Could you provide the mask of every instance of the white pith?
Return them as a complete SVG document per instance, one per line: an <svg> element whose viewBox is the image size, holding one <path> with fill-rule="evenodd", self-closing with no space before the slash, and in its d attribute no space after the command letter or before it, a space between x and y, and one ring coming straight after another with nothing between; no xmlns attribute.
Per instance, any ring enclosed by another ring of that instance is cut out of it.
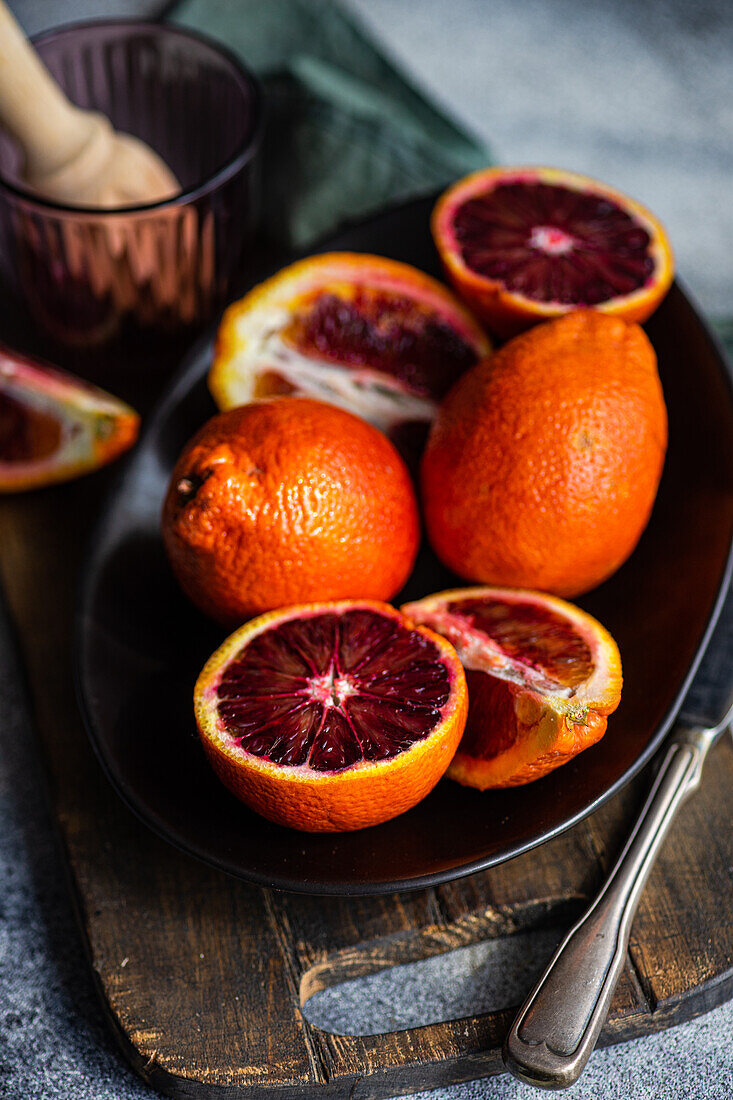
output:
<svg viewBox="0 0 733 1100"><path fill-rule="evenodd" d="M20 363L0 352L0 392L10 393L26 404L53 412L62 406L71 408L81 413L95 414L102 413L113 415L129 411L128 406L100 389L85 382L77 382L52 369L39 369L25 362Z"/></svg>
<svg viewBox="0 0 733 1100"><path fill-rule="evenodd" d="M510 657L484 633L472 627L453 613L436 608L429 616L429 625L451 641L458 653L465 668L477 671L485 671L501 679L534 689L546 696L569 699L576 694L571 687L564 687L549 679L538 670Z"/></svg>
<svg viewBox="0 0 733 1100"><path fill-rule="evenodd" d="M438 405L429 398L412 394L398 378L364 367L346 369L318 357L304 355L284 340L282 333L292 321L292 310L286 305L273 304L239 316L234 323L238 348L226 363L227 398L230 407L250 402L255 398L259 375L271 370L281 376L300 395L326 401L362 417L386 433L403 421L432 421Z"/></svg>
<svg viewBox="0 0 733 1100"><path fill-rule="evenodd" d="M576 244L575 240L571 235L556 227L544 225L538 225L533 227L528 243L530 247L549 255L555 256L567 254L572 251Z"/></svg>
<svg viewBox="0 0 733 1100"><path fill-rule="evenodd" d="M89 466L95 455L95 446L100 440L100 430L105 423L112 428L117 417L130 414L132 410L127 405L98 388L87 383L75 380L54 369L36 367L27 361L20 362L0 352L0 395L6 395L30 412L47 416L58 423L60 430L59 443L55 450L39 459L5 462L0 458L0 469L6 477L21 476L25 483L49 469L58 470Z"/></svg>
<svg viewBox="0 0 733 1100"><path fill-rule="evenodd" d="M83 402L73 404L35 389L30 389L20 381L16 383L0 364L0 392L16 401L30 412L48 416L59 424L60 436L57 448L41 458L7 463L0 459L0 468L15 469L22 464L23 476L26 477L49 466L58 467L60 458L66 466L85 462L92 456L95 438L94 425L101 413L90 401L86 394ZM104 408L103 414L113 415Z"/></svg>
<svg viewBox="0 0 733 1100"><path fill-rule="evenodd" d="M607 696L609 687L622 679L616 644L603 626L573 605L559 598L529 590L489 589L477 587L443 592L432 598L403 606L401 610L416 622L421 622L442 634L454 645L465 668L489 673L494 676L520 685L543 696L554 709L574 720L587 708L593 708ZM485 595L509 603L525 603L533 598L571 622L590 649L593 668L587 680L572 688L553 683L531 666L511 658L486 634L457 619L456 615L447 610L447 604L465 599L479 598ZM595 629L589 631L589 620Z"/></svg>
<svg viewBox="0 0 733 1100"><path fill-rule="evenodd" d="M354 686L349 677L335 677L333 666L327 673L310 679L304 693L327 708L339 706L350 696L358 693L358 688Z"/></svg>

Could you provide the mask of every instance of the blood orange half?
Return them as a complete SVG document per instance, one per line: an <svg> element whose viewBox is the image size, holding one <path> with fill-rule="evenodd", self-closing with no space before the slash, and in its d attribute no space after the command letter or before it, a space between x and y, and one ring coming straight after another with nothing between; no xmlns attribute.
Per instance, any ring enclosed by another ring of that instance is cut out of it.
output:
<svg viewBox="0 0 733 1100"><path fill-rule="evenodd" d="M469 695L469 713L464 735L447 775L461 783L481 789L525 784L543 776L598 741L606 730L607 716L618 707L623 679L618 649L612 637L599 622L579 608L558 598L527 590L482 587L443 592L401 608L412 620L430 627L452 641L466 670Z"/></svg>
<svg viewBox="0 0 733 1100"><path fill-rule="evenodd" d="M132 408L104 391L67 373L0 346L0 492L13 492L65 481L91 471L113 460L136 442L139 426L139 416Z"/></svg>
<svg viewBox="0 0 733 1100"><path fill-rule="evenodd" d="M486 336L448 288L409 265L372 255L342 252L313 256L285 268L226 310L220 329L208 384L219 407L224 410L267 395L296 394L330 402L360 416L398 441L413 434L405 425L428 424L452 382L491 350Z"/></svg>
<svg viewBox="0 0 733 1100"><path fill-rule="evenodd" d="M576 173L541 167L499 168L479 171L459 181L441 196L432 215L432 232L448 276L461 297L499 336L509 337L537 323L578 308L592 307L633 322L646 320L662 300L672 282L674 263L668 236L658 219L645 207L603 183Z"/></svg>
<svg viewBox="0 0 733 1100"><path fill-rule="evenodd" d="M346 601L296 607L263 615L235 631L210 659L198 679L195 690L195 713L203 746L217 775L235 795L265 817L280 824L311 832L347 831L377 824L406 811L427 795L447 769L462 734L467 714L467 695L464 671L452 645L425 627L416 627L390 605L371 601Z"/></svg>

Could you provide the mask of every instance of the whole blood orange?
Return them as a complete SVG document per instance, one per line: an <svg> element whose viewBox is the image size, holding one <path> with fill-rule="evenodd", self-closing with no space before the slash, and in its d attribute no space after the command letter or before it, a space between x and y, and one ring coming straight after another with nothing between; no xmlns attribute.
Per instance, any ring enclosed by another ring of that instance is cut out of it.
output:
<svg viewBox="0 0 733 1100"><path fill-rule="evenodd" d="M441 593L401 608L414 622L426 624L452 641L466 670L469 694L469 714L464 735L447 775L461 783L481 789L525 784L547 774L599 740L606 730L607 716L618 707L623 682L620 659L613 637L593 618L568 602L537 592L495 588L473 588Z"/></svg>
<svg viewBox="0 0 733 1100"><path fill-rule="evenodd" d="M500 337L512 336L536 323L582 307L592 307L630 321L644 321L664 298L673 277L673 255L666 232L656 217L640 204L607 185L576 173L541 167L499 167L476 172L450 187L437 202L432 219L433 235L448 276L462 298Z"/></svg>
<svg viewBox="0 0 733 1100"><path fill-rule="evenodd" d="M473 581L539 589L570 596L585 592L612 574L632 552L648 520L660 480L667 440L666 411L653 348L641 327L594 311L581 311L537 327L513 339L489 359L463 376L448 396L431 430L421 469L425 521L430 541L441 560L459 575Z"/></svg>
<svg viewBox="0 0 733 1100"><path fill-rule="evenodd" d="M411 808L433 788L447 768L461 737L467 714L467 694L463 668L451 644L425 627L415 627L390 605L361 600L297 607L261 616L236 631L207 662L195 687L195 714L204 749L219 778L239 798L271 821L309 832L353 830L383 822Z"/></svg>
<svg viewBox="0 0 733 1100"><path fill-rule="evenodd" d="M228 309L219 330L209 384L218 406L224 410L262 396L297 394L328 401L361 416L410 450L415 449L419 426L430 422L440 401L457 377L491 350L486 336L449 289L410 265L368 254L328 253L307 258L281 270Z"/></svg>
<svg viewBox="0 0 733 1100"><path fill-rule="evenodd" d="M14 492L68 480L91 471L111 461L133 445L138 435L139 416L132 408L103 390L69 374L0 346L0 492Z"/></svg>
<svg viewBox="0 0 733 1100"><path fill-rule="evenodd" d="M280 398L256 402L214 416L186 446L173 471L163 510L163 536L171 564L185 592L201 610L226 624L236 624L253 615L285 605L307 601L358 596L388 599L401 588L413 565L419 541L419 523L416 499L408 471L390 440L366 422L333 406L303 398Z"/></svg>

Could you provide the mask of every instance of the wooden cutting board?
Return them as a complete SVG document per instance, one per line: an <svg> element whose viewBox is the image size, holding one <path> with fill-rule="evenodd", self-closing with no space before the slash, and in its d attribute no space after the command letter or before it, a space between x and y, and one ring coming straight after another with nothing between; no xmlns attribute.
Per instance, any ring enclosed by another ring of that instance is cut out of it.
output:
<svg viewBox="0 0 733 1100"><path fill-rule="evenodd" d="M374 899L306 898L247 886L177 852L143 827L119 800L102 773L83 730L75 701L72 673L74 593L87 534L114 473L105 471L70 485L0 500L0 571L26 663L40 741L39 767L45 767L88 953L103 1004L128 1059L146 1081L175 1097L216 1097L391 1096L501 1072L500 1046L514 1009L382 1035L345 1037L322 1031L305 1020L301 1007L315 992L346 979L492 937L569 924L595 890L626 836L629 820L650 780L645 774L600 811L559 838L507 864L428 891ZM733 890L733 839L729 810L733 779L733 746L727 737L713 751L700 792L684 807L655 867L635 921L626 965L601 1042L618 1042L661 1029L701 1013L733 996L733 933L729 908Z"/></svg>
<svg viewBox="0 0 733 1100"><path fill-rule="evenodd" d="M84 939L101 1000L126 1057L147 1082L176 1098L277 1098L332 1096L376 1099L502 1072L500 1044L525 991L517 989L517 1004L500 1011L378 1036L341 1036L322 1031L304 1019L303 1004L318 991L352 978L484 940L535 930L567 928L592 897L626 838L631 820L648 788L651 775L644 774L591 817L551 842L502 866L431 890L371 899L308 898L248 886L175 850L144 827L117 797L100 768L81 723L73 683L73 636L76 589L88 535L116 473L114 467L70 484L0 500L0 575L25 661L39 741L38 767L44 769ZM733 996L733 833L729 811L733 779L733 744L727 736L714 749L698 793L684 806L654 868L634 922L625 969L600 1044L615 1043L660 1030L704 1012ZM164 384L159 362L176 363L183 349L169 341L157 351L129 347L116 363L106 357L99 381L144 411ZM18 314L3 316L3 337L20 349L54 355ZM93 378L93 362L69 352L59 362Z"/></svg>

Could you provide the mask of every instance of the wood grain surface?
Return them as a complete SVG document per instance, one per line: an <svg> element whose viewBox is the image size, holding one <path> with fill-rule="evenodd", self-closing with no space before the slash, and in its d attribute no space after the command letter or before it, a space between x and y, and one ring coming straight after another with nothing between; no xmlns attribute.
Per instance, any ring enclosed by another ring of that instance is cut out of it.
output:
<svg viewBox="0 0 733 1100"><path fill-rule="evenodd" d="M175 1097L304 1096L380 1097L435 1087L501 1071L500 1046L513 1009L382 1035L340 1037L316 1028L305 1019L301 1007L315 992L341 981L484 939L569 923L592 894L625 837L629 818L650 781L644 775L593 816L544 847L489 871L427 891L373 899L308 898L249 887L177 852L144 828L115 795L101 771L81 725L73 690L72 655L75 590L86 537L113 473L101 472L74 484L0 500L0 570L26 664L40 739L39 767L44 765L92 969L108 1016L130 1062L148 1082ZM684 807L656 865L635 921L625 970L601 1043L617 1042L660 1029L703 1012L733 995L733 935L728 914L733 885L733 838L730 827L729 793L733 786L733 748L728 737L715 748L700 792Z"/></svg>

